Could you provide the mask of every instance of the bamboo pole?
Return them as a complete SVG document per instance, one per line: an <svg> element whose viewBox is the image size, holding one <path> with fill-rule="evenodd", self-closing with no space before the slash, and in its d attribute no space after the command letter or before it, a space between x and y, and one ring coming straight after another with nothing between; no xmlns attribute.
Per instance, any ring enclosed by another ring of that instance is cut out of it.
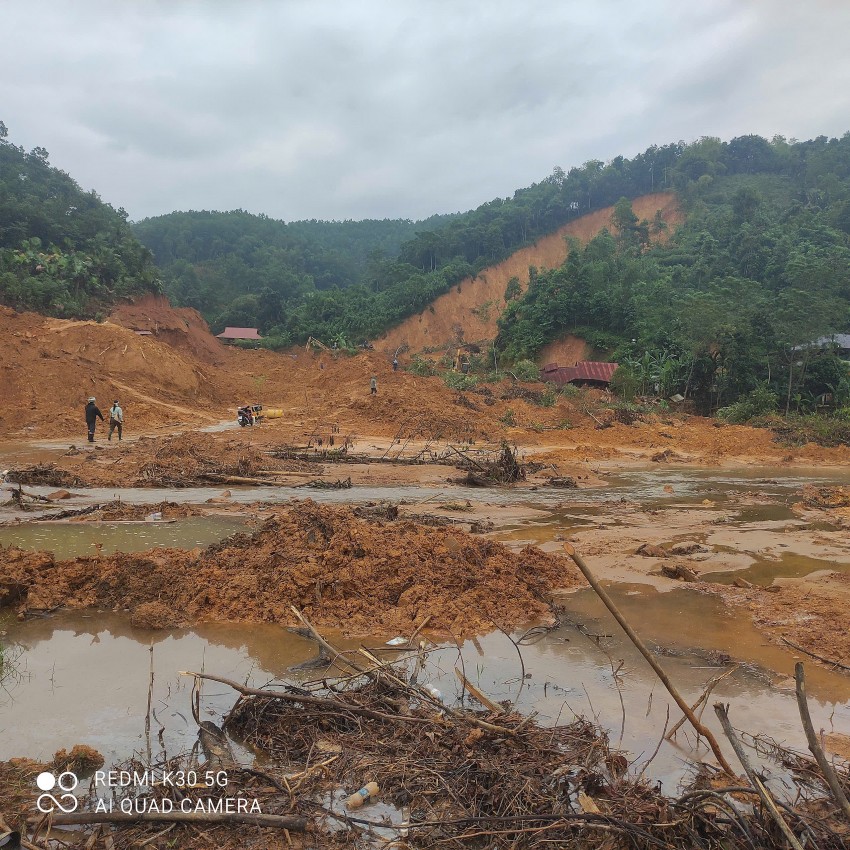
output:
<svg viewBox="0 0 850 850"><path fill-rule="evenodd" d="M653 669L660 680L698 734L705 738L720 766L730 776L735 776L734 772L723 754L718 742L713 733L698 720L689 706L675 687L663 669L651 654L643 642L632 629L607 592L599 583L585 562L570 543L564 541L563 548L577 566L593 589L623 629L629 638Z"/></svg>

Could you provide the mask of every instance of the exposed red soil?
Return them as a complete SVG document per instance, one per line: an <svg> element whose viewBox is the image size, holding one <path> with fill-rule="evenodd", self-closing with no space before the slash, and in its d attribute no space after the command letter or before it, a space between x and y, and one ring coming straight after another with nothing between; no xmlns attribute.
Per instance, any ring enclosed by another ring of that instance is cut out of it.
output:
<svg viewBox="0 0 850 850"><path fill-rule="evenodd" d="M406 343L412 352L439 348L464 341L475 342L496 338L497 320L506 305L504 296L509 279L517 277L523 292L528 286L529 266L550 269L560 266L568 255L568 238L583 244L591 240L604 228L616 233L612 220L614 207L607 207L576 219L537 241L534 245L519 250L502 262L487 268L474 278L466 278L449 292L439 297L418 315L410 317L379 340L376 345L381 351L392 352ZM659 210L669 229L652 238L665 241L671 232L683 222L684 218L674 193L655 193L635 199L631 204L638 218L652 221Z"/></svg>
<svg viewBox="0 0 850 850"><path fill-rule="evenodd" d="M0 582L0 604L14 605L19 612L50 610L59 607L106 607L135 612L140 623L163 626L208 620L294 622L289 605L300 607L317 625L337 627L351 634L409 633L427 616L431 617L429 628L460 634L488 631L496 623L503 628L542 617L550 610L547 603L551 589L576 585L580 578L564 559L529 547L516 554L500 544L453 529L426 527L410 521L367 521L357 518L351 509L322 506L308 501L281 508L252 535L236 535L199 553L170 549L59 561L49 553L0 548L3 570Z"/></svg>

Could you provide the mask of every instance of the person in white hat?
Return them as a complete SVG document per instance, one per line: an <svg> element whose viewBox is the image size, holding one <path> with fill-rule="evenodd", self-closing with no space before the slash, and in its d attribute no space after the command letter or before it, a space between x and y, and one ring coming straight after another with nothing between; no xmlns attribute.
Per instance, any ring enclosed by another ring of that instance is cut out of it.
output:
<svg viewBox="0 0 850 850"><path fill-rule="evenodd" d="M85 408L85 415L88 431L88 442L94 442L94 438L97 418L99 417L101 421L105 421L103 415L97 406L95 397L89 397L88 402Z"/></svg>

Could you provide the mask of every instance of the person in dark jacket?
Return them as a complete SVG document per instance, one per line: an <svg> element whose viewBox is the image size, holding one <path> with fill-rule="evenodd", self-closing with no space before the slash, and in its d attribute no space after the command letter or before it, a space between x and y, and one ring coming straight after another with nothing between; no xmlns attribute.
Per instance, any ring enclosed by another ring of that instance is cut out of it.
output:
<svg viewBox="0 0 850 850"><path fill-rule="evenodd" d="M105 421L103 415L97 406L95 397L89 397L85 410L85 415L88 431L88 442L94 442L94 438L97 418L99 417L101 421Z"/></svg>

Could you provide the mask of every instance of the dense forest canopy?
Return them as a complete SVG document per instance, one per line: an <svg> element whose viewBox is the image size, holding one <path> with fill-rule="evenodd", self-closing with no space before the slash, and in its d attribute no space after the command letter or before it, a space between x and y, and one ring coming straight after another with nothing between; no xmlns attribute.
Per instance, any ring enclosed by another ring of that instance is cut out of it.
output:
<svg viewBox="0 0 850 850"><path fill-rule="evenodd" d="M549 177L504 199L497 198L467 213L417 223L393 221L284 223L245 213L178 213L138 223L135 230L163 267L167 290L178 303L199 308L217 329L227 324L256 326L278 346L315 336L324 340L355 341L375 337L407 317L422 310L452 286L578 216L655 190L676 189L688 206L693 219L667 250L689 255L679 266L691 268L694 227L709 234L721 223L720 207L730 208L731 181L752 179L759 224L739 216L726 222L726 233L742 224L750 237L766 216L776 215L778 229L797 208L809 211L821 206L830 228L839 227L844 214L847 139L800 142L745 136L726 142L711 138L650 148L631 159L617 157L607 164L595 159L567 171L557 167ZM513 324L523 314L535 330L503 330L499 343L507 358L532 355L563 327L585 326L610 334L613 348L626 339L644 339L646 331L624 320L636 307L628 297L623 307L605 313L597 303L593 322L575 312L547 316L531 309L519 315L520 301L505 320ZM619 301L622 284L612 280L611 287L597 286L593 297ZM640 258L651 251L645 246L632 252L646 279L654 274ZM710 276L722 273L719 265L708 267L703 245L699 275ZM615 245L616 263L626 263L630 249ZM737 269L745 279L754 279L752 269ZM677 264L670 258L663 267L669 275ZM658 228L661 222L650 222L635 227ZM737 234L743 250L744 233Z"/></svg>
<svg viewBox="0 0 850 850"><path fill-rule="evenodd" d="M132 232L123 209L116 210L104 202L93 192L84 192L70 176L49 165L47 150L37 147L28 153L9 142L7 127L0 121L0 302L18 309L33 309L49 315L73 317L91 317L120 298L160 288L159 273L153 263L150 251L141 245Z"/></svg>
<svg viewBox="0 0 850 850"><path fill-rule="evenodd" d="M355 287L389 257L395 257L404 243L414 237L418 228L447 220L451 216L437 216L417 225L408 220L304 221L288 223L238 210L227 212L192 211L174 213L144 220L134 225L135 233L153 252L166 280L168 293L176 303L200 309L216 328L226 325L258 326L264 334L285 334L288 340L302 337L292 312L321 291Z"/></svg>
<svg viewBox="0 0 850 850"><path fill-rule="evenodd" d="M788 407L812 410L820 393L837 394L844 404L850 399L846 368L835 358L813 357L808 343L826 334L850 332L850 136L791 144L778 137L771 142L755 137L725 143L709 138L684 149L671 176L688 210L687 221L666 244L649 244L648 233L655 223L637 221L626 197L616 204L617 237L605 231L583 248L575 247L561 268L534 275L523 299L511 302L501 318L497 345L506 361L535 356L546 343L568 332L579 332L628 366L629 381L665 393L681 392L701 400L705 409L727 404L760 388L776 395Z"/></svg>

